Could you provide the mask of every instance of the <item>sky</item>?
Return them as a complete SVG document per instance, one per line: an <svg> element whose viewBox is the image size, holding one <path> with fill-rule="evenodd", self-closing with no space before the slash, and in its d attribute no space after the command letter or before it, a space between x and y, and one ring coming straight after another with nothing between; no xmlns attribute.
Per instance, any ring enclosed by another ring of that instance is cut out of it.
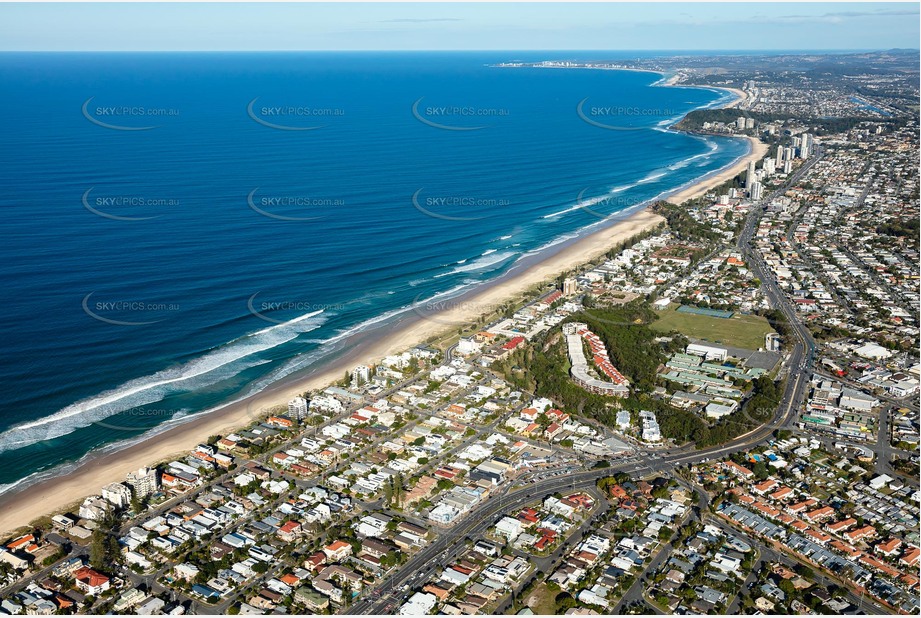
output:
<svg viewBox="0 0 921 618"><path fill-rule="evenodd" d="M919 3L723 3L401 3L0 3L0 51L188 51L403 50L821 50L919 48Z"/></svg>

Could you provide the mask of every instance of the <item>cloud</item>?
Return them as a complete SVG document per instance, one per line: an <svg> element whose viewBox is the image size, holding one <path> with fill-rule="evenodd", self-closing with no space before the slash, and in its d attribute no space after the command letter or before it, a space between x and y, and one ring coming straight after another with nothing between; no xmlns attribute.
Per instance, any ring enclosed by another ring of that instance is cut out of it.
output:
<svg viewBox="0 0 921 618"><path fill-rule="evenodd" d="M773 21L780 22L808 22L812 21L823 22L839 22L845 19L871 17L885 17L916 16L920 13L916 6L913 10L909 9L882 10L872 11L846 11L830 12L818 15L784 15L773 18Z"/></svg>
<svg viewBox="0 0 921 618"><path fill-rule="evenodd" d="M755 24L763 25L772 24L788 25L795 24L840 24L849 20L871 18L897 18L905 16L919 16L919 7L912 8L868 11L840 11L812 14L766 15L762 13L758 13L747 16L735 16L731 13L716 17L712 16L702 17L683 12L669 18L650 21L645 19L634 22L632 26L653 27L660 27L664 25L705 26L721 26L725 27Z"/></svg>

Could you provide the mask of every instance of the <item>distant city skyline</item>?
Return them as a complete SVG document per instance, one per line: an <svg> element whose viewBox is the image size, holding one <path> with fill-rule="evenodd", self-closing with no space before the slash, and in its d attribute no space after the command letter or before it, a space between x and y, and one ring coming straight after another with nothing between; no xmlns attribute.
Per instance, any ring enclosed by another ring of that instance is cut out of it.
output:
<svg viewBox="0 0 921 618"><path fill-rule="evenodd" d="M919 48L919 8L917 3L681 3L647 2L637 3L235 3L0 3L0 51L290 51L613 50L761 51Z"/></svg>

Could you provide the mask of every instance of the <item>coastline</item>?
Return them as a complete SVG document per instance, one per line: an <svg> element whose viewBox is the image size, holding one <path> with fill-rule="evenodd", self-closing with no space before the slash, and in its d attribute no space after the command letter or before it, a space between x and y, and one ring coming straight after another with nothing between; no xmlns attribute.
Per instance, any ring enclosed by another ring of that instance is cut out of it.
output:
<svg viewBox="0 0 921 618"><path fill-rule="evenodd" d="M37 518L71 506L110 483L123 481L128 472L185 454L212 435L223 434L244 427L273 407L286 404L290 398L305 391L325 387L341 378L344 372L358 362L369 363L420 344L432 337L456 329L459 324L472 322L480 316L489 314L499 305L518 296L534 286L554 279L560 273L577 267L599 257L624 240L664 222L663 218L646 207L621 221L579 239L553 255L509 277L474 291L469 298L460 302L446 301L447 309L427 315L417 315L412 320L362 349L357 349L324 368L282 388L265 390L196 419L156 435L134 446L85 460L70 472L43 480L0 497L0 534L5 535L25 527Z"/></svg>
<svg viewBox="0 0 921 618"><path fill-rule="evenodd" d="M679 205L689 200L697 198L705 194L710 190L726 182L747 169L749 162L761 160L768 153L769 147L755 137L744 136L749 142L749 152L738 159L730 166L707 175L699 179L694 183L684 188L680 188L663 199L668 202Z"/></svg>
<svg viewBox="0 0 921 618"><path fill-rule="evenodd" d="M751 136L735 136L746 139L749 144L749 150L747 154L740 157L731 165L700 178L686 187L680 188L664 197L664 200L677 205L702 196L712 189L726 182L747 169L749 162L763 159L768 153L769 147L759 139ZM725 91L735 95L736 99L724 105L719 109L728 109L740 106L747 100L748 96L743 90L729 87L717 86L706 86L706 88ZM676 72L659 85L663 87L685 87L692 88L703 86L689 85L685 86L675 83L679 76Z"/></svg>
<svg viewBox="0 0 921 618"><path fill-rule="evenodd" d="M341 378L344 372L356 365L376 362L385 356L405 350L490 314L498 306L521 295L534 286L553 280L562 272L576 268L594 260L621 242L665 221L646 207L611 225L576 239L545 258L483 285L457 298L433 304L450 308L423 315L418 312L377 339L361 343L327 365L295 380L280 382L248 397L228 404L122 449L85 457L67 472L15 488L0 498L0 534L5 535L25 527L37 518L68 508L110 483L123 481L128 472L184 455L211 435L228 433L246 426L266 414L267 410L287 403L294 395L328 386ZM700 196L746 169L749 161L763 158L768 147L755 138L749 137L750 151L728 166L697 179L689 185L656 198L678 204ZM712 87L733 92L738 98L723 107L732 107L744 101L744 93L734 89Z"/></svg>

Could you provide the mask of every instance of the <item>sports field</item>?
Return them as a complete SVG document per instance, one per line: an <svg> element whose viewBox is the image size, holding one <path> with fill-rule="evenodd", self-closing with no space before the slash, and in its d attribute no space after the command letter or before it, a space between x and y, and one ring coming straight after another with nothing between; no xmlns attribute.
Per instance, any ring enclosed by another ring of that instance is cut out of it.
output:
<svg viewBox="0 0 921 618"><path fill-rule="evenodd" d="M680 313L676 311L678 305L672 304L668 308L656 312L660 318L650 325L655 331L666 332L677 331L690 338L704 339L710 342L752 350L757 350L764 347L764 336L773 331L768 321L760 316L737 314L730 318L719 318L689 313Z"/></svg>

